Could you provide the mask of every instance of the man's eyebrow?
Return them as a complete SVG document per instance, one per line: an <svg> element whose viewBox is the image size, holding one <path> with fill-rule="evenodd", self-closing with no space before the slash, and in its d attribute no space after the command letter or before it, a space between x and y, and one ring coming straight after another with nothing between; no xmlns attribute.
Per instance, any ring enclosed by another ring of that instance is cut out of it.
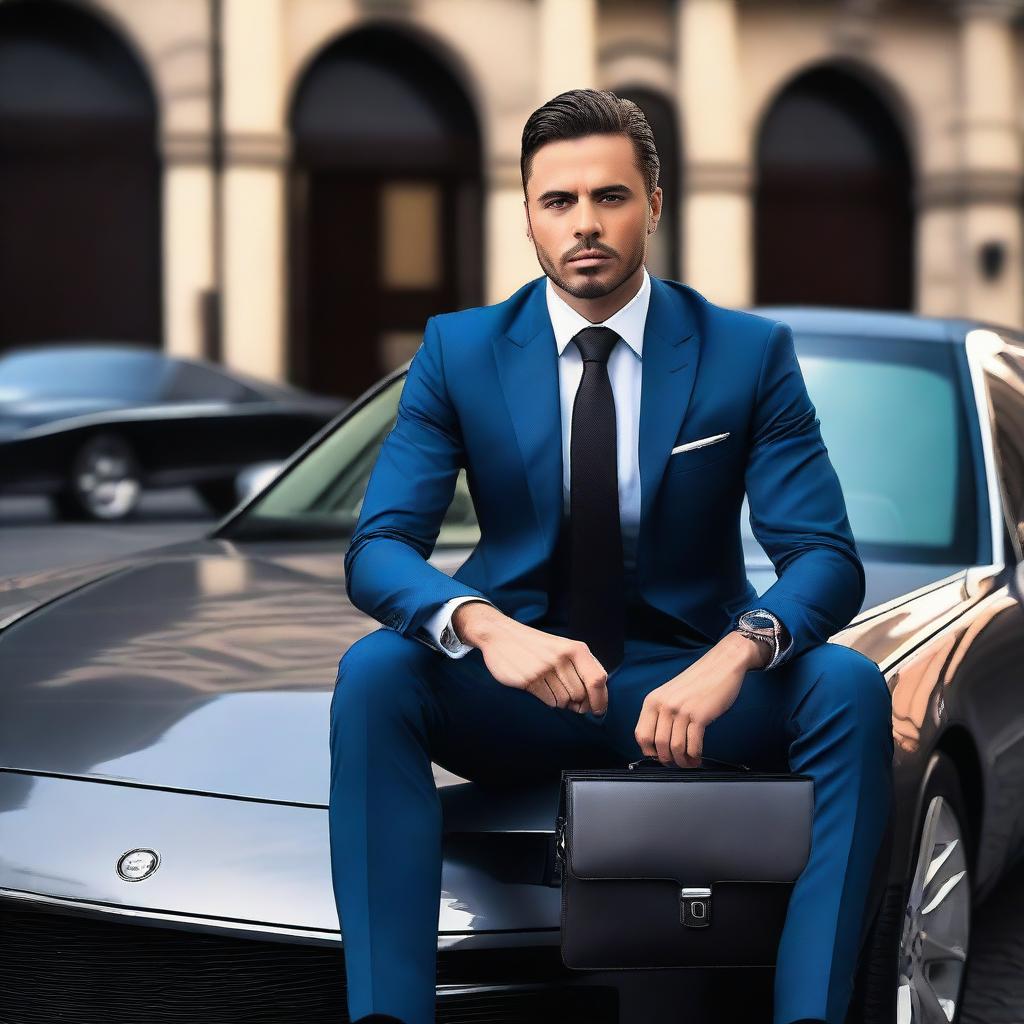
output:
<svg viewBox="0 0 1024 1024"><path fill-rule="evenodd" d="M591 190L591 194L598 197L611 192L622 192L632 195L632 191L626 184L615 184L600 187ZM538 196L538 202L542 202L548 199L567 197L576 198L578 194L574 191L558 190L548 190Z"/></svg>

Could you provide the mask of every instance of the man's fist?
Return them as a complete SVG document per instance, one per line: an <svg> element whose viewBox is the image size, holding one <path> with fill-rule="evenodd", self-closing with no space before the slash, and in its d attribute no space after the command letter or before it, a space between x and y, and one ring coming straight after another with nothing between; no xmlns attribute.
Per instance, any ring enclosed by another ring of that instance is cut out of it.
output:
<svg viewBox="0 0 1024 1024"><path fill-rule="evenodd" d="M453 624L462 641L479 648L489 671L497 681L509 687L526 690L549 706L602 715L607 711L607 673L584 642L549 633L521 623L491 607L478 602L468 602L458 607L455 614L466 610L465 616ZM471 610L481 610L470 619Z"/></svg>

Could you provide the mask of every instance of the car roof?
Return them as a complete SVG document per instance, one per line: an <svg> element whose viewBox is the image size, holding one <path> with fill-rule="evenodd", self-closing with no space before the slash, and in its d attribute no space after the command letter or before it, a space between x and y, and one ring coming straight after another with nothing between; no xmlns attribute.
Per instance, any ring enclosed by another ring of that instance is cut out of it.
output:
<svg viewBox="0 0 1024 1024"><path fill-rule="evenodd" d="M100 343L67 341L33 344L20 344L8 347L3 350L2 355L53 355L71 352L86 355L128 354L161 361L174 361L175 357L169 356L160 349L138 343L128 342L118 342Z"/></svg>
<svg viewBox="0 0 1024 1024"><path fill-rule="evenodd" d="M963 343L967 331L975 327L989 327L1000 330L1011 330L1005 326L974 319L955 317L936 317L903 311L803 305L759 305L746 308L751 313L788 323L797 332L828 334L852 334L862 336L911 338L946 343Z"/></svg>

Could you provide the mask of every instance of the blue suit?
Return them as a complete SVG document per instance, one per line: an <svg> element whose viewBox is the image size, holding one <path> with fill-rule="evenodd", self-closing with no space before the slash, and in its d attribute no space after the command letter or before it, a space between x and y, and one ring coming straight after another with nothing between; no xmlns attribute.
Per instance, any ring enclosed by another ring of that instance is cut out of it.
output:
<svg viewBox="0 0 1024 1024"><path fill-rule="evenodd" d="M411 1024L432 1022L440 859L440 807L430 769L431 759L468 779L523 777L526 769L558 777L560 767L624 763L641 755L633 734L645 695L704 654L747 608L767 608L785 624L794 641L787 657L769 672L749 671L735 704L705 730L704 754L815 776L815 818L811 858L793 891L776 967L775 1024L807 1017L841 1023L849 1000L870 876L891 806L891 709L888 687L876 664L857 651L825 642L858 613L866 589L842 494L796 359L791 331L786 324L714 305L687 285L653 277L643 345L639 452L641 511L637 550L637 584L644 606L704 640L698 645L627 637L625 662L608 676L609 711L601 718L549 707L526 692L503 686L491 676L478 649L455 661L430 646L422 624L445 600L479 594L518 621L562 633L549 608L552 563L562 515L562 475L556 350L540 276L499 304L431 317L407 375L394 428L383 442L345 558L346 590L353 604L384 625L350 646L341 659L331 710L331 838L333 881L345 946L350 1015L389 1012ZM461 467L465 467L482 538L451 578L428 562ZM746 576L739 525L743 492L747 491L753 531L774 564L778 580L759 597ZM684 441L729 432L724 441L671 454Z"/></svg>

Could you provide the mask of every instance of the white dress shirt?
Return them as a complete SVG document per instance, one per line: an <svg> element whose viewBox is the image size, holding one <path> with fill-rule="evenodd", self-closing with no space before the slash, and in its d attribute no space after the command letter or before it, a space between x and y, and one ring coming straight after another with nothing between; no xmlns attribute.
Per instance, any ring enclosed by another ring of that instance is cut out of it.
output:
<svg viewBox="0 0 1024 1024"><path fill-rule="evenodd" d="M651 290L649 275L645 266L640 287L632 299L599 325L613 330L620 337L610 352L607 365L615 405L619 509L623 546L624 576L628 593L635 584L635 561L641 502L638 449L641 396L643 337ZM563 478L563 512L568 517L570 504L570 464L572 408L583 371L582 356L577 346L569 342L586 327L596 326L559 297L549 278L546 283L546 300L557 348L560 404ZM422 624L439 650L454 658L462 657L474 648L459 641L451 621L452 613L459 604L481 598L467 595L446 601ZM442 641L441 636L447 627L453 642L449 649Z"/></svg>

